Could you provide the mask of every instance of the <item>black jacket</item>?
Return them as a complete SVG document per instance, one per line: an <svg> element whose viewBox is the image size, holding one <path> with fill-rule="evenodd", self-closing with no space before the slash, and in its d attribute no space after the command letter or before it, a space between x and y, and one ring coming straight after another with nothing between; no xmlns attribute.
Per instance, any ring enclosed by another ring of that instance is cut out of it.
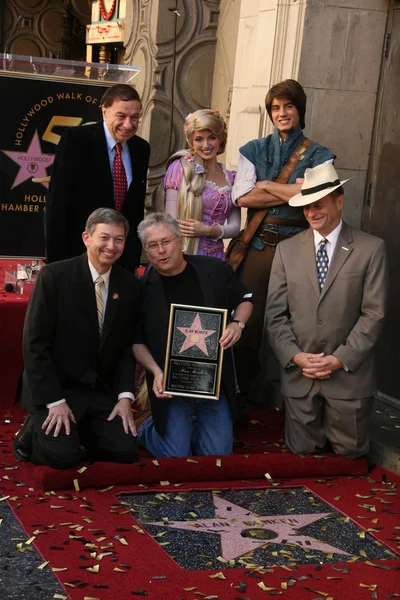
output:
<svg viewBox="0 0 400 600"><path fill-rule="evenodd" d="M57 149L48 192L48 201L45 214L45 228L46 258L49 263L80 255L85 249L82 238L86 220L93 211L101 207L114 208L114 199L113 182L103 121L96 124L67 128L63 134ZM130 152L132 171L132 181L125 198L121 211L131 225L124 252L119 262L124 267L132 271L140 264L141 245L137 235L137 226L143 218L147 176L150 148L148 142L136 135L127 142Z"/></svg>
<svg viewBox="0 0 400 600"><path fill-rule="evenodd" d="M132 353L132 341L135 324L139 311L142 292L140 283L132 274L114 264L110 275L108 296L101 339L99 333L94 286L86 253L79 257L46 265L40 272L28 305L23 334L23 355L25 369L21 403L31 412L46 409L44 405L66 398L76 418L80 409L75 398L82 397L74 392L89 374L97 376L111 392L117 402L118 394L124 392L134 392L134 377L135 363Z"/></svg>

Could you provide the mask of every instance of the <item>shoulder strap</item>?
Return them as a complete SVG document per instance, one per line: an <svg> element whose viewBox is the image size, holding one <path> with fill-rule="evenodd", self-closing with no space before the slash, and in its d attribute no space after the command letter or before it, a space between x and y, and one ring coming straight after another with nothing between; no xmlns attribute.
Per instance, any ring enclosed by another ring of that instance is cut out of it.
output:
<svg viewBox="0 0 400 600"><path fill-rule="evenodd" d="M305 137L293 153L282 170L277 180L277 183L287 183L291 176L301 157L304 153L313 143L313 141ZM266 209L260 209L254 216L242 234L241 240L244 244L248 244L268 212L268 208Z"/></svg>

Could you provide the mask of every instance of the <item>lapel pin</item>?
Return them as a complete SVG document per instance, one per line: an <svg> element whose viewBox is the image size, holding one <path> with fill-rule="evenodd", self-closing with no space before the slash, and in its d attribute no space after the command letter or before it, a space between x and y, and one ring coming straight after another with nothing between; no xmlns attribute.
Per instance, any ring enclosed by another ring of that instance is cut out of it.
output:
<svg viewBox="0 0 400 600"><path fill-rule="evenodd" d="M114 300L118 300L119 298L119 294L117 293L113 293L113 298Z"/></svg>
<svg viewBox="0 0 400 600"><path fill-rule="evenodd" d="M342 245L342 249L346 251L349 251L349 249L343 246Z"/></svg>

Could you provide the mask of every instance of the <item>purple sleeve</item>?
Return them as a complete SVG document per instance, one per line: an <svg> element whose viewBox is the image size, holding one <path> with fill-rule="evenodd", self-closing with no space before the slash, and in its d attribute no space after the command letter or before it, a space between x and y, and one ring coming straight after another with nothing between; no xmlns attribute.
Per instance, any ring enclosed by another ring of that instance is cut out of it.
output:
<svg viewBox="0 0 400 600"><path fill-rule="evenodd" d="M179 159L172 162L169 166L167 170L166 174L164 178L164 188L165 190L169 189L173 189L179 191L182 180L183 174L183 170L182 165Z"/></svg>

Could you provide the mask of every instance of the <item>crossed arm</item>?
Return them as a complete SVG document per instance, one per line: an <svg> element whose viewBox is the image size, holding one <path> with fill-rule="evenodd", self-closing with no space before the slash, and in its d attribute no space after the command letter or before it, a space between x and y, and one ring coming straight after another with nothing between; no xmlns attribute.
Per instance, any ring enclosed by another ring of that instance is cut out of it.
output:
<svg viewBox="0 0 400 600"><path fill-rule="evenodd" d="M298 179L295 184L285 184L267 180L257 181L254 165L240 154L237 174L233 188L233 198L239 207L254 208L258 209L279 206L288 203L291 197L300 192L302 180Z"/></svg>
<svg viewBox="0 0 400 600"><path fill-rule="evenodd" d="M301 183L289 184L284 184L266 180L262 181L257 181L254 188L246 194L238 199L237 203L240 207L253 208L265 208L279 206L288 203L293 196L301 192Z"/></svg>

